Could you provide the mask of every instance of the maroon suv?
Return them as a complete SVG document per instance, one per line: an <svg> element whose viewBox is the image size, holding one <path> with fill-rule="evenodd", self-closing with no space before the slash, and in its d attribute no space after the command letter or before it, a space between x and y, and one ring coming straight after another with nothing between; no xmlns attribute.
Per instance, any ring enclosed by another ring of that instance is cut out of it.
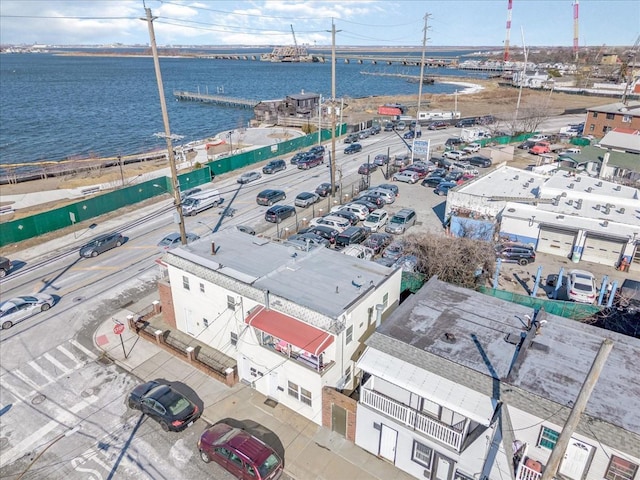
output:
<svg viewBox="0 0 640 480"><path fill-rule="evenodd" d="M237 478L243 480L276 480L281 477L283 469L283 461L274 450L257 438L242 429L233 427L225 423L219 423L204 430L198 443L201 459L206 463L213 461L219 464Z"/></svg>

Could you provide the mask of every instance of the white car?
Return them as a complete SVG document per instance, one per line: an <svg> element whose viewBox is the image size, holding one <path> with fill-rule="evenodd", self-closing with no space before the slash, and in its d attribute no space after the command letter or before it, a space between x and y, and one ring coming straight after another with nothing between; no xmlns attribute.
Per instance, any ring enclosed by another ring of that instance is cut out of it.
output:
<svg viewBox="0 0 640 480"><path fill-rule="evenodd" d="M392 177L392 180L399 181L407 183L414 184L419 180L419 174L414 171L405 170L400 172L395 173Z"/></svg>
<svg viewBox="0 0 640 480"><path fill-rule="evenodd" d="M570 270L568 277L568 287L567 285L569 299L576 302L592 304L596 301L597 291L594 275L587 271L579 270Z"/></svg>
<svg viewBox="0 0 640 480"><path fill-rule="evenodd" d="M54 298L48 294L40 293L35 294L15 297L8 300L0 305L0 324L3 329L7 329L20 322L29 318L34 315L47 310L55 304Z"/></svg>
<svg viewBox="0 0 640 480"><path fill-rule="evenodd" d="M470 153L475 153L479 151L481 147L481 145L477 143L472 143L468 145L463 149L463 152Z"/></svg>
<svg viewBox="0 0 640 480"><path fill-rule="evenodd" d="M369 213L368 208L363 205L350 203L343 205L339 205L331 208L330 212L345 211L352 213L357 217L359 221L364 220Z"/></svg>
<svg viewBox="0 0 640 480"><path fill-rule="evenodd" d="M461 160L466 154L465 152L456 150L444 152L443 157L453 160Z"/></svg>
<svg viewBox="0 0 640 480"><path fill-rule="evenodd" d="M377 209L370 213L364 221L363 224L364 227L368 227L372 232L376 232L387 224L388 220L388 214L385 210L381 209Z"/></svg>
<svg viewBox="0 0 640 480"><path fill-rule="evenodd" d="M355 245L350 245L345 248L340 252L345 255L352 256L358 258L366 260L371 260L375 256L375 252L371 248L358 244L353 244Z"/></svg>
<svg viewBox="0 0 640 480"><path fill-rule="evenodd" d="M341 233L350 226L350 222L342 217L330 216L323 217L319 217L313 218L310 222L309 226L318 226L322 225L330 227L336 230Z"/></svg>

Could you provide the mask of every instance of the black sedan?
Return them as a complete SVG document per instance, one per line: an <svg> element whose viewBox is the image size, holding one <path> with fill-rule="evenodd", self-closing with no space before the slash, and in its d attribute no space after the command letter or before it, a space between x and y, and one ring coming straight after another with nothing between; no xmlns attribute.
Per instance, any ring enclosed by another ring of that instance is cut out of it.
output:
<svg viewBox="0 0 640 480"><path fill-rule="evenodd" d="M366 175L370 174L376 170L377 170L378 166L374 163L365 163L360 166L358 170L358 174L365 175Z"/></svg>
<svg viewBox="0 0 640 480"><path fill-rule="evenodd" d="M164 431L181 431L190 426L200 417L201 413L196 405L179 392L168 385L159 383L154 381L151 381L135 387L129 396L128 401L129 408L136 409L147 415L159 423L161 427Z"/></svg>
<svg viewBox="0 0 640 480"><path fill-rule="evenodd" d="M315 193L322 197L325 197L331 193L331 183L322 183L316 188ZM334 187L336 194L339 190L339 185L336 184Z"/></svg>
<svg viewBox="0 0 640 480"><path fill-rule="evenodd" d="M353 154L361 151L363 149L362 148L361 144L357 143L353 143L351 144L345 148L344 153L345 154Z"/></svg>
<svg viewBox="0 0 640 480"><path fill-rule="evenodd" d="M445 178L440 176L430 176L426 178L421 182L421 186L436 188L440 183L445 182Z"/></svg>
<svg viewBox="0 0 640 480"><path fill-rule="evenodd" d="M337 230L325 225L318 225L303 229L298 232L300 234L312 233L325 239L328 240L331 244L335 244L336 238L340 232Z"/></svg>
<svg viewBox="0 0 640 480"><path fill-rule="evenodd" d="M414 130L411 130L407 132L403 135L404 140L405 139L413 139L414 137L419 138L421 137L422 133L423 132L419 131L415 132Z"/></svg>

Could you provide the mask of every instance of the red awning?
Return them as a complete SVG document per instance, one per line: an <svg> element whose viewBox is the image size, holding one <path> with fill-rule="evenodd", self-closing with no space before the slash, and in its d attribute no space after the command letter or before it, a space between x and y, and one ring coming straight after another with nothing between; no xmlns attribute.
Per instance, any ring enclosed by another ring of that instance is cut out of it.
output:
<svg viewBox="0 0 640 480"><path fill-rule="evenodd" d="M262 305L253 309L245 320L246 323L262 331L287 342L294 346L317 356L324 352L334 340L333 335L287 315L273 310L266 310Z"/></svg>

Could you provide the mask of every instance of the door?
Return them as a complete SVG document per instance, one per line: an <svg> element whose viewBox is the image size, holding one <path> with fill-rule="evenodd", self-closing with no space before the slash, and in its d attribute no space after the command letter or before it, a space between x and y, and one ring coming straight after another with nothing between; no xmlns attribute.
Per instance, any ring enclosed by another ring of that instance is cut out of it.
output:
<svg viewBox="0 0 640 480"><path fill-rule="evenodd" d="M575 241L575 232L571 232L564 230L555 229L547 227L541 227L537 247L537 251L565 257L569 257L572 253L573 246Z"/></svg>
<svg viewBox="0 0 640 480"><path fill-rule="evenodd" d="M186 308L184 310L185 323L186 331L189 335L195 336L196 335L195 330L195 326L193 323L192 313L190 309Z"/></svg>
<svg viewBox="0 0 640 480"><path fill-rule="evenodd" d="M279 382L278 371L272 371L269 375L269 394L268 396L277 401L279 398L279 389L278 391Z"/></svg>
<svg viewBox="0 0 640 480"><path fill-rule="evenodd" d="M600 237L587 236L581 260L607 265L614 266L619 262L621 255L626 243L619 240L599 238Z"/></svg>
<svg viewBox="0 0 640 480"><path fill-rule="evenodd" d="M560 467L559 472L566 477L576 480L581 480L583 477L587 467L593 447L577 440L571 438Z"/></svg>
<svg viewBox="0 0 640 480"><path fill-rule="evenodd" d="M331 425L334 432L338 433L343 436L346 436L346 420L347 414L346 409L335 404L332 404L332 421Z"/></svg>
<svg viewBox="0 0 640 480"><path fill-rule="evenodd" d="M453 472L454 462L450 459L434 451L434 458L433 471L431 477L432 480L450 480Z"/></svg>
<svg viewBox="0 0 640 480"><path fill-rule="evenodd" d="M379 455L380 456L394 463L395 463L395 458L397 438L397 431L390 428L383 424L382 423L381 428Z"/></svg>

